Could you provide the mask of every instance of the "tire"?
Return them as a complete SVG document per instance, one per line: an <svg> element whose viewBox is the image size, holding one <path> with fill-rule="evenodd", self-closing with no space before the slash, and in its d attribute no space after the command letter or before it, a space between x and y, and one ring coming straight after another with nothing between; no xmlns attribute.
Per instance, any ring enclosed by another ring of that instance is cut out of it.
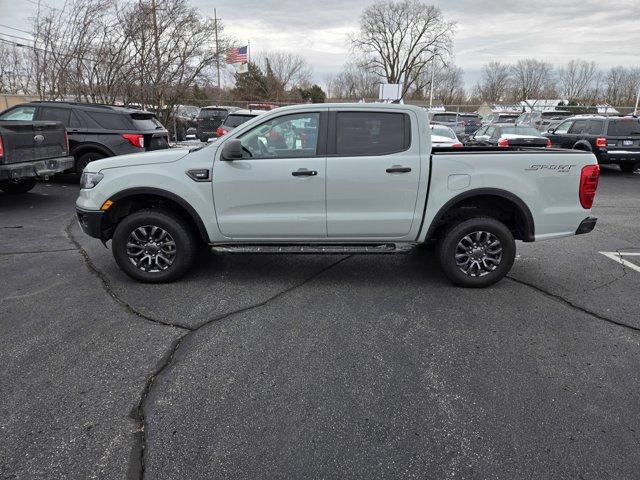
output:
<svg viewBox="0 0 640 480"><path fill-rule="evenodd" d="M439 242L437 255L442 269L445 274L455 285L463 287L480 288L489 286L501 280L510 270L514 262L516 249L515 241L511 232L502 222L488 217L476 217L459 222L449 228ZM456 255L459 261L461 265L457 263ZM495 245L496 240L499 244Z"/></svg>
<svg viewBox="0 0 640 480"><path fill-rule="evenodd" d="M11 180L5 180L0 182L0 190L8 194L22 194L27 192L33 189L37 183L35 178L21 178L23 179Z"/></svg>
<svg viewBox="0 0 640 480"><path fill-rule="evenodd" d="M92 151L88 152L82 154L76 158L75 165L75 172L79 175L81 175L83 171L90 162L101 159L106 158L106 156L99 152Z"/></svg>
<svg viewBox="0 0 640 480"><path fill-rule="evenodd" d="M169 211L160 209L145 209L136 212L124 218L116 227L112 240L112 252L117 263L122 270L133 279L146 283L161 283L174 281L185 275L192 265L195 259L197 251L197 244L194 233L187 223L179 216ZM160 245L163 238L165 246Z"/></svg>
<svg viewBox="0 0 640 480"><path fill-rule="evenodd" d="M627 173L631 173L635 172L639 167L640 169L640 164L633 164L625 163L623 164L619 164L619 166L622 172Z"/></svg>

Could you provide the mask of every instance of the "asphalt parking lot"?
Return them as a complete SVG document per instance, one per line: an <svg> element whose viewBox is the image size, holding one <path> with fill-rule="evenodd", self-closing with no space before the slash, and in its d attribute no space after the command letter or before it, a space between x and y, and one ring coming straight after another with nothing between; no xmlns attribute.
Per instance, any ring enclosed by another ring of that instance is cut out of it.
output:
<svg viewBox="0 0 640 480"><path fill-rule="evenodd" d="M118 270L108 249L80 232L73 218L77 185L63 181L38 185L31 193L20 196L0 195L0 365L0 479L394 478L516 478L636 479L640 470L640 255L640 236L640 175L604 168L594 213L600 220L593 234L557 241L518 245L520 254L508 279L484 291L453 288L439 271L430 251L394 256L224 256L202 253L195 271L178 284L138 285Z"/></svg>

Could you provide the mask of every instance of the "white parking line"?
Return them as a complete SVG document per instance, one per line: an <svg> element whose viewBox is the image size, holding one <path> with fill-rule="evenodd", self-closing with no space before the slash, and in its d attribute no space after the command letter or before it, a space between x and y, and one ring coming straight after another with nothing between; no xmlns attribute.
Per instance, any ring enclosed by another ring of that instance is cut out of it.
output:
<svg viewBox="0 0 640 480"><path fill-rule="evenodd" d="M603 255L619 263L624 266L640 273L640 266L621 257L625 256L640 256L640 253L630 253L608 252L598 252Z"/></svg>

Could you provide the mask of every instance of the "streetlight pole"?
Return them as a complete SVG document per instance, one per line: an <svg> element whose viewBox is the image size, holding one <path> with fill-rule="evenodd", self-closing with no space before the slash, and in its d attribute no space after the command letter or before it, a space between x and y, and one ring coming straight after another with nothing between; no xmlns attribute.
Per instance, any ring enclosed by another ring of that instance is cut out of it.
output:
<svg viewBox="0 0 640 480"><path fill-rule="evenodd" d="M429 108L429 111L431 111L433 102L434 85L435 69L436 52L434 49L434 52L432 60L432 68L430 86Z"/></svg>
<svg viewBox="0 0 640 480"><path fill-rule="evenodd" d="M636 101L634 111L634 115L638 115L638 109L640 102L640 84L639 86Z"/></svg>
<svg viewBox="0 0 640 480"><path fill-rule="evenodd" d="M219 50L218 29L218 23L217 12L214 7L214 23L215 33L216 55L217 77L217 86L220 91L221 86L220 73L220 54Z"/></svg>

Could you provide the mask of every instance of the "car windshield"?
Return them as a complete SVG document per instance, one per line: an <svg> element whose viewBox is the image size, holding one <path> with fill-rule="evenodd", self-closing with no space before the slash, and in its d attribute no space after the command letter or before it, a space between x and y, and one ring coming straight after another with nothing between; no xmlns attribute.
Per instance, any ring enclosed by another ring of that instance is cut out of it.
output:
<svg viewBox="0 0 640 480"><path fill-rule="evenodd" d="M503 123L501 122L508 123L515 123L515 121L518 116L516 115L500 115L498 120L500 121L497 123Z"/></svg>
<svg viewBox="0 0 640 480"><path fill-rule="evenodd" d="M453 131L450 128L442 126L431 126L431 135L433 136L437 136L449 138L453 140L457 138Z"/></svg>
<svg viewBox="0 0 640 480"><path fill-rule="evenodd" d="M534 136L539 136L539 131L532 127L502 127L502 133L505 134L525 135Z"/></svg>
<svg viewBox="0 0 640 480"><path fill-rule="evenodd" d="M455 114L442 114L438 113L433 115L433 121L440 122L456 122L457 120L457 115Z"/></svg>
<svg viewBox="0 0 640 480"><path fill-rule="evenodd" d="M636 119L621 119L621 120L610 121L608 128L608 135L613 136L640 136L640 120Z"/></svg>
<svg viewBox="0 0 640 480"><path fill-rule="evenodd" d="M204 118L223 117L227 115L227 111L224 109L202 109L199 114L199 118Z"/></svg>
<svg viewBox="0 0 640 480"><path fill-rule="evenodd" d="M242 115L230 114L224 122L225 126L234 128L242 124L255 117L254 115Z"/></svg>

